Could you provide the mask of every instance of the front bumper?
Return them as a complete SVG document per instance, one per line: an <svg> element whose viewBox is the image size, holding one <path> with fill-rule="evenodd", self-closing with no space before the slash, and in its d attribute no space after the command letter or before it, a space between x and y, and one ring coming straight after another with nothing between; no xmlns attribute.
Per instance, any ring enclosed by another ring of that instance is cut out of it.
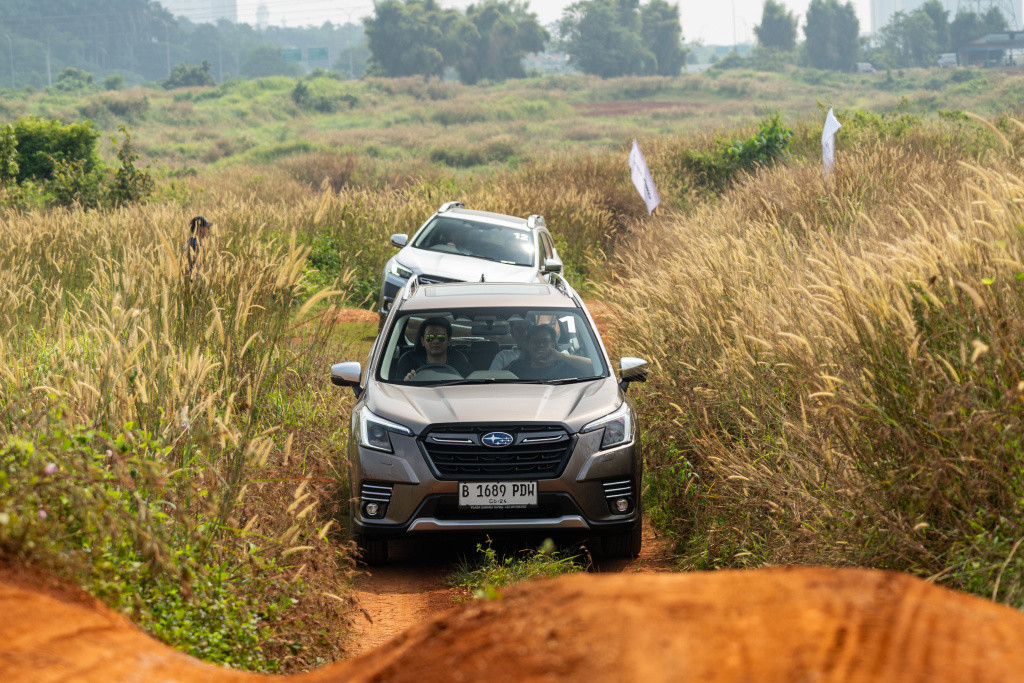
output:
<svg viewBox="0 0 1024 683"><path fill-rule="evenodd" d="M355 446L352 451L352 496L350 510L353 529L358 533L370 536L392 538L414 533L463 531L538 530L587 531L593 533L622 533L637 522L641 474L639 438L630 444L597 452L603 433L598 431L578 435L562 473L555 478L534 479L538 484L538 506L529 508L472 510L458 507L458 481L437 478L416 437L391 436L395 454L387 454ZM365 515L363 494L368 488L390 486L390 496L381 518ZM610 482L631 481L629 496L633 502L626 513L614 513L605 486ZM495 480L512 481L516 477L496 477Z"/></svg>

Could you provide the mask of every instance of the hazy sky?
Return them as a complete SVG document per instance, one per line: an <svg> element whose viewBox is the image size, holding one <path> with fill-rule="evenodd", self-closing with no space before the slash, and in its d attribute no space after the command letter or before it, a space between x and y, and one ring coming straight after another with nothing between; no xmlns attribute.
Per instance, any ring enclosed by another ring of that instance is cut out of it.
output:
<svg viewBox="0 0 1024 683"><path fill-rule="evenodd" d="M732 44L734 40L734 15L736 42L749 42L753 41L753 27L760 22L764 0L678 0L684 39L688 41L701 39L705 44ZM363 0L264 0L269 10L270 24L296 26L322 23L328 20L337 23L345 23L348 19L371 15L374 3ZM530 0L529 7L544 24L559 20L564 8L575 0ZM261 0L237 0L239 20L248 23L256 23L256 10ZM860 21L862 34L870 29L869 0L852 0ZM783 0L783 4L800 17L798 37L802 39L803 16L810 0ZM464 8L475 0L439 0L442 6Z"/></svg>

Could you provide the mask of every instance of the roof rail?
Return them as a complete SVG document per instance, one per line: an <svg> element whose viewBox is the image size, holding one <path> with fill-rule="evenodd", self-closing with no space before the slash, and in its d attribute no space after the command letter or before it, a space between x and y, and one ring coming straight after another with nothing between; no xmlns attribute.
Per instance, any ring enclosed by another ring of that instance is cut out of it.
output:
<svg viewBox="0 0 1024 683"><path fill-rule="evenodd" d="M547 281L565 296L573 301L578 305L581 305L581 301L576 291L571 286L564 277L557 273L549 273L547 276Z"/></svg>
<svg viewBox="0 0 1024 683"><path fill-rule="evenodd" d="M546 227L546 223L544 217L538 214L531 214L527 219L527 224L529 228Z"/></svg>
<svg viewBox="0 0 1024 683"><path fill-rule="evenodd" d="M457 201L450 201L445 203L438 209L437 213L444 213L451 210L455 208L465 208L465 203Z"/></svg>
<svg viewBox="0 0 1024 683"><path fill-rule="evenodd" d="M419 279L419 274L414 273L396 296L396 300L406 301L416 289L420 286Z"/></svg>

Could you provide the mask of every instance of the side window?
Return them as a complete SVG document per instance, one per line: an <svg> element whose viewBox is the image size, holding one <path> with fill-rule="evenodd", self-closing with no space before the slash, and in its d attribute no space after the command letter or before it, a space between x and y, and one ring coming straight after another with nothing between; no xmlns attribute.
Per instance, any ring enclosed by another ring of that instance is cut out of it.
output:
<svg viewBox="0 0 1024 683"><path fill-rule="evenodd" d="M553 248L550 236L543 232L539 234L541 245L541 266L548 259L553 257Z"/></svg>
<svg viewBox="0 0 1024 683"><path fill-rule="evenodd" d="M554 246L552 237L548 233L544 233L544 237L553 258L558 258L557 252Z"/></svg>

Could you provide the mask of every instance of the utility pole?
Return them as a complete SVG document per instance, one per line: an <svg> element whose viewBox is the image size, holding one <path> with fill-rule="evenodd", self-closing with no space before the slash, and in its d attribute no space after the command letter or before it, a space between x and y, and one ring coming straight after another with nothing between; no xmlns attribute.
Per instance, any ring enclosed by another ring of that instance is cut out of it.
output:
<svg viewBox="0 0 1024 683"><path fill-rule="evenodd" d="M47 37L46 52L46 66L48 82L48 86L52 88L52 75L51 71L50 48L50 36L48 33Z"/></svg>
<svg viewBox="0 0 1024 683"><path fill-rule="evenodd" d="M13 57L13 44L10 35L5 33L9 46L10 73L11 79L11 89L13 90L15 87L15 77Z"/></svg>

